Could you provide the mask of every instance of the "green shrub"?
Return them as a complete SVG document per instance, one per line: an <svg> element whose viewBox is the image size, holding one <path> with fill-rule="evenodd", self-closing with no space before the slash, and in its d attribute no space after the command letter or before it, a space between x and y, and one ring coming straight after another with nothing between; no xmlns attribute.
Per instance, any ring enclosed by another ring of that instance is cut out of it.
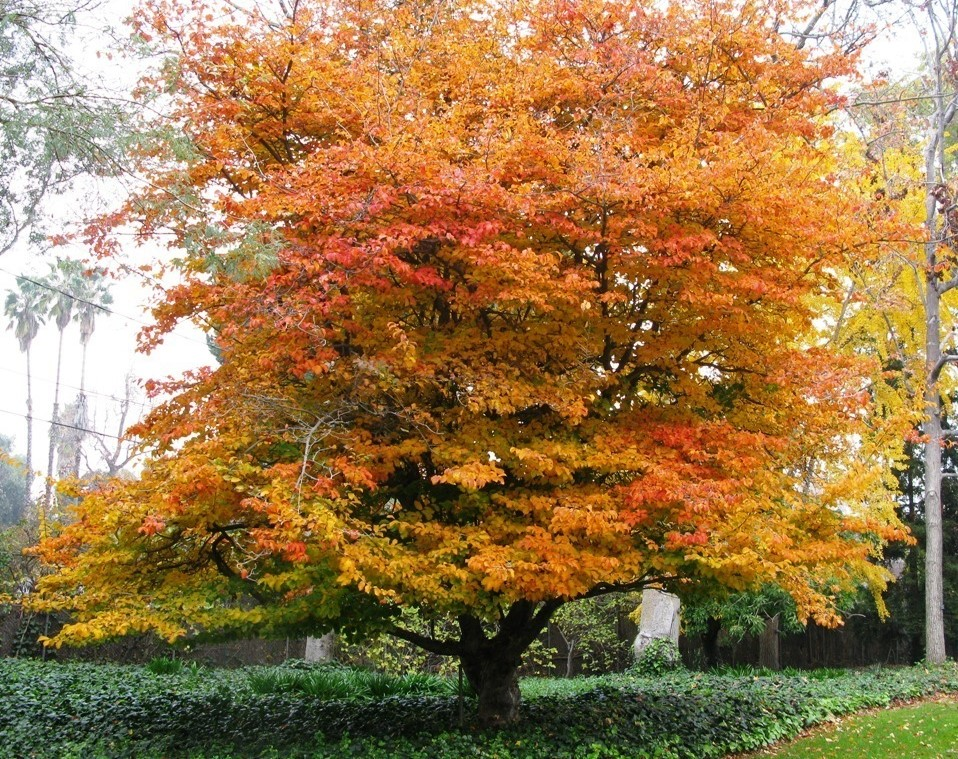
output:
<svg viewBox="0 0 958 759"><path fill-rule="evenodd" d="M677 646L671 639L659 638L651 641L640 653L633 667L634 672L639 676L650 677L658 677L683 668L681 657Z"/></svg>
<svg viewBox="0 0 958 759"><path fill-rule="evenodd" d="M345 671L339 671L328 669L317 669L306 674L295 682L294 690L312 697L326 700L343 699L365 695L358 686L356 673Z"/></svg>
<svg viewBox="0 0 958 759"><path fill-rule="evenodd" d="M256 668L248 672L247 682L252 692L258 695L265 695L279 693L287 693L296 690L295 686L302 674L298 671L279 669L281 668Z"/></svg>
<svg viewBox="0 0 958 759"><path fill-rule="evenodd" d="M186 663L180 659L175 659L167 657L155 657L145 665L148 670L154 674L159 675L180 675L186 673L195 673L201 666L194 662Z"/></svg>
<svg viewBox="0 0 958 759"><path fill-rule="evenodd" d="M321 700L352 699L375 699L401 695L453 695L456 691L455 681L448 678L422 673L412 673L402 676L338 666L302 667L250 667L247 676L247 684L253 693L259 695L282 694L301 694Z"/></svg>

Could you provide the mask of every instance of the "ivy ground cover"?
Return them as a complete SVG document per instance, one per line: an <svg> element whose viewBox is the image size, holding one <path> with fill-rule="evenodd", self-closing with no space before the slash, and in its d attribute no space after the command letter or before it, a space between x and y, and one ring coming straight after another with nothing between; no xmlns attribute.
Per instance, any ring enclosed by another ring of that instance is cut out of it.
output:
<svg viewBox="0 0 958 759"><path fill-rule="evenodd" d="M281 683L285 679L265 676L263 668L229 671L193 668L159 674L143 667L2 660L0 668L0 758L57 757L191 757L195 759L262 757L379 757L445 759L484 757L507 759L569 758L714 757L761 748L840 715L939 693L958 693L957 666L772 674L709 674L678 672L657 679L626 674L598 678L526 682L522 717L515 726L496 732L477 730L469 720L476 707L469 698L464 702L464 722L460 728L458 697L438 694L435 682L392 690L405 695L375 697L369 691L332 698Z"/></svg>

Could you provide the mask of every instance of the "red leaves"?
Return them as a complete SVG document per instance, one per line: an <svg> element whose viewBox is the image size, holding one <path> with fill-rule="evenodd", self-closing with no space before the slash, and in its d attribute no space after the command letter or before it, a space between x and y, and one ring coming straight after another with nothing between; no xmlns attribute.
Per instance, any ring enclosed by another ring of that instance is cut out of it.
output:
<svg viewBox="0 0 958 759"><path fill-rule="evenodd" d="M305 542L301 541L293 541L286 544L282 549L282 555L285 560L295 563L307 562L307 546Z"/></svg>
<svg viewBox="0 0 958 759"><path fill-rule="evenodd" d="M166 527L166 522L162 519L152 515L149 515L144 518L142 523L138 529L138 532L143 535L149 537L163 531Z"/></svg>

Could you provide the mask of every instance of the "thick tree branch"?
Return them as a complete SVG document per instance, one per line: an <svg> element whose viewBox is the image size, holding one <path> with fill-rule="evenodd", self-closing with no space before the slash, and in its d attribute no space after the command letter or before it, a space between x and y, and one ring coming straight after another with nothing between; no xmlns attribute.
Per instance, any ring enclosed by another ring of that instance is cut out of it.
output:
<svg viewBox="0 0 958 759"><path fill-rule="evenodd" d="M946 365L951 364L958 363L958 352L944 352L941 356L938 361L929 374L929 382L933 384L933 383L937 382L942 371Z"/></svg>
<svg viewBox="0 0 958 759"><path fill-rule="evenodd" d="M618 592L628 592L641 590L652 585L658 585L674 579L669 577L661 576L649 576L647 575L634 581L627 583L601 583L595 586L589 591L575 600L587 599Z"/></svg>
<svg viewBox="0 0 958 759"><path fill-rule="evenodd" d="M235 542L227 532L221 531L219 536L214 540L209 550L211 559L219 572L229 579L243 584L251 597L263 605L270 601L257 585L255 581L249 578L244 578L233 569L219 551L219 545L224 542L230 543L235 549L239 549Z"/></svg>
<svg viewBox="0 0 958 759"><path fill-rule="evenodd" d="M461 656L465 649L464 644L460 641L441 640L420 634L400 627L395 626L386 631L391 636L408 642L432 653L445 656Z"/></svg>

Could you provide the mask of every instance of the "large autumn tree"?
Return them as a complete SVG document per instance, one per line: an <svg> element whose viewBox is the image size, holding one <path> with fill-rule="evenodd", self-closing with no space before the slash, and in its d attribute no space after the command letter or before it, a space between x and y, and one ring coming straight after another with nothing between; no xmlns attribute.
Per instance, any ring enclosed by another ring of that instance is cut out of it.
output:
<svg viewBox="0 0 958 759"><path fill-rule="evenodd" d="M141 35L175 53L146 91L161 92L173 115L141 149L149 186L91 234L106 255L117 224L170 244L182 282L159 308L147 347L181 319L198 320L214 333L220 366L159 387L175 395L135 429L152 455L137 481L117 479L86 494L72 524L40 549L56 572L41 583L41 603L75 612L56 642L72 643L148 629L172 638L186 634L381 629L461 661L486 723L509 721L516 715L520 656L562 603L656 583L683 592L777 584L795 597L801 615L834 622L833 596L863 579L879 590L885 574L868 559L900 531L881 481L891 434L873 425L864 368L821 347L812 306L839 286L833 275L867 238L868 213L832 177L826 113L836 100L823 83L847 70L847 57L806 51L779 36L783 13L802 14L788 3L741 0L685 4L592 0L284 2L272 18L226 5L155 0L138 15ZM457 621L458 635L437 640L400 627L395 612L405 606Z"/></svg>

